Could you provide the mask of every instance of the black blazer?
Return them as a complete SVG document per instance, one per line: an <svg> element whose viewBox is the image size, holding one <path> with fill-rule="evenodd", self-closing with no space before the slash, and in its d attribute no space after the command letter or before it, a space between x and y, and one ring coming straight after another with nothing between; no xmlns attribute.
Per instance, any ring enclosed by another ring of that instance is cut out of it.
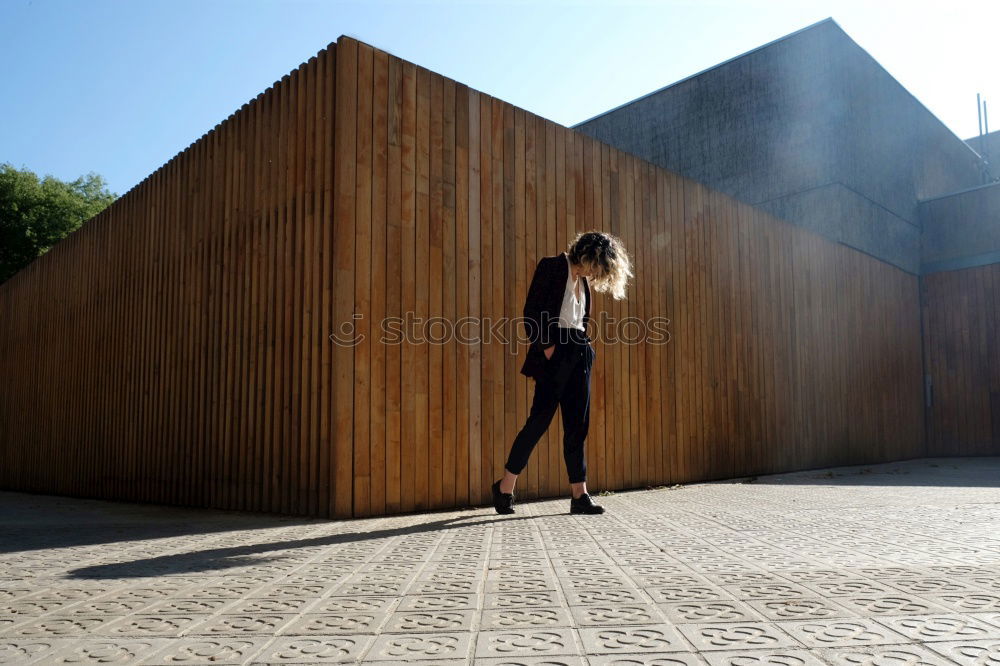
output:
<svg viewBox="0 0 1000 666"><path fill-rule="evenodd" d="M523 321L530 344L520 372L528 377L537 377L548 361L543 350L558 341L559 316L569 274L569 266L565 251L557 255L541 257L537 265L528 292L523 310ZM590 323L591 300L588 278L583 277L585 301L585 310L583 323L585 331Z"/></svg>

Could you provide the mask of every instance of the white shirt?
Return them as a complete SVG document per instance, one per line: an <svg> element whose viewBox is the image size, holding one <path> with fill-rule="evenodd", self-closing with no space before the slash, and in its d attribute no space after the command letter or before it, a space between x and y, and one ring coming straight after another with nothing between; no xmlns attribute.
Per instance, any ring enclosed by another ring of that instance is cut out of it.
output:
<svg viewBox="0 0 1000 666"><path fill-rule="evenodd" d="M570 266L559 318L559 326L567 328L577 328L585 332L583 321L586 304L586 292L583 293L583 297L578 299L576 295L576 286L580 279L579 277L574 280L572 272L572 267ZM569 263L568 255L564 255L568 265Z"/></svg>

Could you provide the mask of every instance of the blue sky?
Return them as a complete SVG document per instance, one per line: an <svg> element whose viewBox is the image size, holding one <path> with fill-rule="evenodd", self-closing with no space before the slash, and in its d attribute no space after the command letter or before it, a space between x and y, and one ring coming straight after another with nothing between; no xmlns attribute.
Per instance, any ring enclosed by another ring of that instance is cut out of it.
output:
<svg viewBox="0 0 1000 666"><path fill-rule="evenodd" d="M274 0L0 0L0 61L7 63L0 109L0 161L69 181L92 170L104 176L115 193L123 194L267 87L344 33L560 123L573 124L830 16L953 132L964 139L977 134L976 92L992 104L992 130L1000 129L1000 48L996 36L1000 7L998 0L908 1L731 0L652 1L516 0L505 2Z"/></svg>

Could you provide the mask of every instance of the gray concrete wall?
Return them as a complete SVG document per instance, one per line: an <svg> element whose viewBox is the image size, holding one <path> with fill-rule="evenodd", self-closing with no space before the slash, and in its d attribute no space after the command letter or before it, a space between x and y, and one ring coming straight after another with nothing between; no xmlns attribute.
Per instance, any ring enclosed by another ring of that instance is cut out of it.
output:
<svg viewBox="0 0 1000 666"><path fill-rule="evenodd" d="M777 216L868 253L914 274L921 265L918 200L981 184L978 155L955 136L829 18L576 126L579 131L751 203Z"/></svg>
<svg viewBox="0 0 1000 666"><path fill-rule="evenodd" d="M921 202L920 212L924 229L922 252L924 273L957 269L1000 262L1000 183L995 183L966 191Z"/></svg>
<svg viewBox="0 0 1000 666"><path fill-rule="evenodd" d="M979 136L966 139L966 143L971 147L979 154L988 157L991 166L990 171L993 178L1000 178L1000 130Z"/></svg>

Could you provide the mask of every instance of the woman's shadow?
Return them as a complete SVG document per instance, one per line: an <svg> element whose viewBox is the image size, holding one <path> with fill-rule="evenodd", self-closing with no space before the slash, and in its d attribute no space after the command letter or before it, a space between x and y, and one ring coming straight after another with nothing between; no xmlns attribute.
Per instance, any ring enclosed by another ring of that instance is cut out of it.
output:
<svg viewBox="0 0 1000 666"><path fill-rule="evenodd" d="M339 545L382 538L483 525L493 525L498 521L521 520L538 517L537 515L520 517L471 520L483 516L476 514L466 517L462 516L403 527L368 531L344 532L317 537L216 548L192 552L170 554L128 562L100 564L69 570L66 574L72 578L91 579L115 579L212 572L246 566L256 566L284 559L283 555L259 557L266 553L291 549Z"/></svg>

